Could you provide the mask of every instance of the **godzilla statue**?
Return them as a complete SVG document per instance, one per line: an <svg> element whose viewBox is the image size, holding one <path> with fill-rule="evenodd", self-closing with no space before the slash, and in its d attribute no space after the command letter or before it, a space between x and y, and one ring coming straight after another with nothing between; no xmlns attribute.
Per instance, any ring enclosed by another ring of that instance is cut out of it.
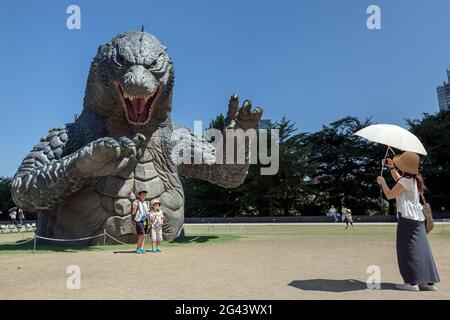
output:
<svg viewBox="0 0 450 320"><path fill-rule="evenodd" d="M163 227L163 238L169 241L183 235L184 209L184 194L179 175L201 179L228 188L234 188L243 183L249 166L248 161L244 163L224 164L216 159L216 146L194 134L188 129L176 125L171 121L172 93L174 82L173 65L165 47L152 35L141 30L140 32L123 32L100 47L91 65L86 88L82 113L74 122L56 127L49 131L23 160L13 180L12 195L15 203L26 211L38 213L38 236L67 239L91 237L105 231L123 241L134 241L135 233L130 213L132 204L140 190L147 190L147 201L159 197L166 218ZM262 112L260 108L251 109L251 102L247 100L239 108L237 94L230 97L226 122L228 128L243 129L257 128ZM177 163L171 156L177 143L182 140L189 141L191 146L202 148L204 162L192 161ZM82 244L96 244L104 239L91 239ZM248 147L244 146L247 161L249 156Z"/></svg>

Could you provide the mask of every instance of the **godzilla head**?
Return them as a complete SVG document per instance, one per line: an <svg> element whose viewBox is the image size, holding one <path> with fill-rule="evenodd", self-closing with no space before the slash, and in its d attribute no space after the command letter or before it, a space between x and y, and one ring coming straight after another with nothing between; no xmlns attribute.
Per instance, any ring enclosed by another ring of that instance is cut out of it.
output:
<svg viewBox="0 0 450 320"><path fill-rule="evenodd" d="M156 37L143 31L137 32L127 32L119 34L109 42L99 47L98 52L92 63L87 86L85 101L85 107L94 111L100 115L111 119L115 126L141 127L153 122L164 122L168 117L171 110L172 90L174 78L173 66L165 48Z"/></svg>

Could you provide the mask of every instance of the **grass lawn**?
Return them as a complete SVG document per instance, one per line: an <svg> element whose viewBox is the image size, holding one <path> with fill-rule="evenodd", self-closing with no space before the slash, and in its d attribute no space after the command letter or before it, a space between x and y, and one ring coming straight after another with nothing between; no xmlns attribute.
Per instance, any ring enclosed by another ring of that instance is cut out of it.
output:
<svg viewBox="0 0 450 320"><path fill-rule="evenodd" d="M135 244L123 245L125 244L100 245L85 247L68 247L44 244L37 244L35 252L33 239L34 233L29 232L27 233L5 234L0 234L0 255L5 254L41 253L69 252L74 253L78 252L101 251L121 251L135 249ZM161 244L161 247L168 247L189 246L197 244L211 243L209 244L219 243L225 241L230 241L239 237L235 235L225 234L216 235L206 234L197 234L193 235L186 235L184 239L172 241L166 241ZM147 241L147 248L151 247L149 238Z"/></svg>

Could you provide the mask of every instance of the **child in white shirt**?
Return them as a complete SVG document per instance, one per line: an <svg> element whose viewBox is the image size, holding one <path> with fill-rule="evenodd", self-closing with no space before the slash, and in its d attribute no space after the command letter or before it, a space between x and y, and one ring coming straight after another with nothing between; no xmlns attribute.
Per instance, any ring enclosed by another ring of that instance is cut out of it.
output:
<svg viewBox="0 0 450 320"><path fill-rule="evenodd" d="M162 230L163 220L164 216L162 211L160 208L160 203L158 199L151 200L151 208L149 214L151 225L152 247L152 252L161 252L159 246L162 239Z"/></svg>

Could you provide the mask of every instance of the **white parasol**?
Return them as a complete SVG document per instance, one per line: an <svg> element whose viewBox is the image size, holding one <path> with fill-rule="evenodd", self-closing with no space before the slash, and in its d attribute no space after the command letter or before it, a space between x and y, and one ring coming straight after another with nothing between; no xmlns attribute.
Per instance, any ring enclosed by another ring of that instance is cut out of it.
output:
<svg viewBox="0 0 450 320"><path fill-rule="evenodd" d="M376 125L371 125L356 132L355 135L359 136L374 142L379 143L404 151L410 151L419 154L424 155L428 155L424 147L418 138L413 134L407 130L403 128L396 125L384 124L374 124Z"/></svg>

